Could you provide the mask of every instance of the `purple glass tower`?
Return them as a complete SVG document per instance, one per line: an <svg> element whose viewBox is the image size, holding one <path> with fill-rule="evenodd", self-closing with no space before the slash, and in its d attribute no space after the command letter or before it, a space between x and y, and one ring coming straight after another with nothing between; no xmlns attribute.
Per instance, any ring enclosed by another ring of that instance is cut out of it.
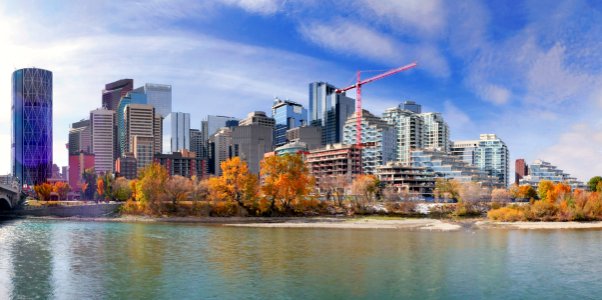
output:
<svg viewBox="0 0 602 300"><path fill-rule="evenodd" d="M33 185L45 182L52 174L53 157L52 122L53 78L52 72L46 70L34 68L26 68L15 71L12 75L12 141L11 146L12 174L19 179L23 185Z"/></svg>

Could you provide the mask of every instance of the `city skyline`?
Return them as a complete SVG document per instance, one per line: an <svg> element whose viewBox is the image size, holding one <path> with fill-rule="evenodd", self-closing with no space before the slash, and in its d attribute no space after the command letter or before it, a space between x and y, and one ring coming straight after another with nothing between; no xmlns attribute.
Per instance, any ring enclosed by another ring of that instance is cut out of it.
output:
<svg viewBox="0 0 602 300"><path fill-rule="evenodd" d="M128 12L146 4L108 2L91 4L61 3L24 4L14 1L0 4L0 43L3 47L0 63L0 93L5 100L0 108L0 139L5 146L0 149L0 173L10 173L10 76L15 69L33 66L52 71L54 76L53 133L54 162L60 166L67 165L67 144L69 124L87 117L90 111L100 107L104 84L123 78L132 78L139 83L160 83L172 85L173 110L191 113L191 128L200 128L200 121L208 115L226 115L241 118L254 110L269 112L274 96L295 101L308 108L308 83L322 80L336 86L348 85L357 69L389 69L417 59L419 68L366 87L364 91L364 108L377 115L405 100L413 100L423 105L426 111L440 112L449 124L452 140L471 140L483 133L495 133L505 141L510 151L510 162L522 157L531 162L539 158L553 163L583 181L602 170L599 160L602 124L596 114L602 106L601 74L602 62L594 50L600 40L601 25L594 22L601 16L599 10L579 1L545 4L527 2L517 5L476 2L453 4L436 1L420 1L426 5L416 6L411 2L366 1L351 2L351 8L362 7L361 12L335 12L338 1L297 4L281 1L221 1L190 6L175 2L156 1L146 5L148 17L131 16ZM321 11L335 14L325 22Z"/></svg>

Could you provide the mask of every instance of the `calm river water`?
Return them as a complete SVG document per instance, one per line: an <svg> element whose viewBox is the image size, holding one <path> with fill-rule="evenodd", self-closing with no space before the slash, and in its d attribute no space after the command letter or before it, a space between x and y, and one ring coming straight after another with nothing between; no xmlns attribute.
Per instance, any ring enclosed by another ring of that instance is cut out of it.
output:
<svg viewBox="0 0 602 300"><path fill-rule="evenodd" d="M599 299L602 295L602 231L584 230L529 231L490 229L441 232L391 230L294 229L272 228L235 228L202 225L106 223L41 220L0 220L0 299L325 299L567 299Z"/></svg>

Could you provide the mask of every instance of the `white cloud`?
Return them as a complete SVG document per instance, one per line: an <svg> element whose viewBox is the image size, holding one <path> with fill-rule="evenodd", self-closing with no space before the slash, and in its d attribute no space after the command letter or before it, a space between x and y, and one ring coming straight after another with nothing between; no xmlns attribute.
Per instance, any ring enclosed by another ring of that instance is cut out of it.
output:
<svg viewBox="0 0 602 300"><path fill-rule="evenodd" d="M595 123L581 122L574 125L560 135L560 137L554 145L543 150L538 155L539 158L546 160L581 180L585 181L594 176L598 176L602 175L602 160L599 159L602 155L602 123Z"/></svg>
<svg viewBox="0 0 602 300"><path fill-rule="evenodd" d="M439 34L445 29L446 23L446 10L441 0L407 0L403 1L389 0L360 0L358 7L362 7L360 11L369 10L373 13L369 17L374 20L378 20L385 19L393 30L405 33L417 34L421 36L430 36Z"/></svg>
<svg viewBox="0 0 602 300"><path fill-rule="evenodd" d="M36 38L48 21L40 18L37 24L19 23L0 12L0 93L10 98L10 76L15 68L34 66L51 70L54 76L54 161L59 165L67 165L65 145L70 123L88 117L89 111L101 106L101 91L105 83L124 78L133 78L137 86L146 82L165 83L173 85L173 110L192 113L192 128L198 128L200 120L208 114L226 114L241 117L250 111L259 110L269 111L273 97L277 96L307 103L307 83L317 79L337 81L339 72L345 72L326 62L306 56L275 49L232 42L200 34L193 34L164 28L160 31L145 33L120 32L110 33L108 28L86 33L73 28L55 27L52 37L45 37L43 42ZM6 136L10 136L10 101L0 102L0 138L7 141ZM9 142L5 142L0 153L0 174L10 170Z"/></svg>
<svg viewBox="0 0 602 300"><path fill-rule="evenodd" d="M350 21L338 20L331 23L312 22L308 24L302 24L299 30L302 35L309 41L319 46L335 52L354 56L365 57L389 66L401 65L413 61L418 60L419 64L419 69L423 69L437 77L446 77L450 75L449 67L445 58L435 47L428 44L417 44L419 45L401 43L391 36L386 35L367 27L356 24Z"/></svg>
<svg viewBox="0 0 602 300"><path fill-rule="evenodd" d="M220 0L224 3L230 5L234 5L239 7L249 12L262 14L267 15L273 14L279 11L284 1L278 0Z"/></svg>

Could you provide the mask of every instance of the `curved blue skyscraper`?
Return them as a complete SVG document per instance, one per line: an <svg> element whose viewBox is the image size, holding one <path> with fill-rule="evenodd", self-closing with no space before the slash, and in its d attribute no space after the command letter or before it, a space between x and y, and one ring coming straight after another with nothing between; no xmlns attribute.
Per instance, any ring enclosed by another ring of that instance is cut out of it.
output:
<svg viewBox="0 0 602 300"><path fill-rule="evenodd" d="M33 185L42 183L51 177L53 160L52 151L52 111L53 79L52 72L46 70L34 68L26 68L15 71L12 75L12 141L11 148L12 170L13 175L19 179L22 184Z"/></svg>

